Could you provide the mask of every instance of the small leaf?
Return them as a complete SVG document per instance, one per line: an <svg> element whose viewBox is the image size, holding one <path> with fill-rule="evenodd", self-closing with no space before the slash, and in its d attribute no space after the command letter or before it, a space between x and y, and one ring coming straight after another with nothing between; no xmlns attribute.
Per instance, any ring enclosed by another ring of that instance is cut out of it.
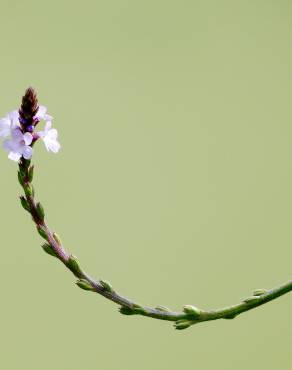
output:
<svg viewBox="0 0 292 370"><path fill-rule="evenodd" d="M45 242L42 246L43 250L48 254L55 257L58 257L53 248L50 244L46 243Z"/></svg>
<svg viewBox="0 0 292 370"><path fill-rule="evenodd" d="M78 279L76 283L81 289L89 291L93 291L94 290L92 286L87 280L83 279Z"/></svg>

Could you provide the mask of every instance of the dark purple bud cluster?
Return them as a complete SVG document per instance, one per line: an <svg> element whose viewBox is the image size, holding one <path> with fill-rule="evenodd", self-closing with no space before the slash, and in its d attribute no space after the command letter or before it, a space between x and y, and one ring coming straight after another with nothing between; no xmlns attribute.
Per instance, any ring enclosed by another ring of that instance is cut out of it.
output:
<svg viewBox="0 0 292 370"><path fill-rule="evenodd" d="M19 121L23 132L28 132L33 133L35 125L39 122L39 118L35 117L37 113L39 108L38 104L37 95L34 89L30 87L26 90L25 94L22 99L22 103L20 108L19 111Z"/></svg>

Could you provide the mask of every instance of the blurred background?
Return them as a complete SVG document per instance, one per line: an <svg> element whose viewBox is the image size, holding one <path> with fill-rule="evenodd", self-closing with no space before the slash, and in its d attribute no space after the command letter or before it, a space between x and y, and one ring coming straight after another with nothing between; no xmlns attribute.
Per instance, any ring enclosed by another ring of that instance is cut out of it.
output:
<svg viewBox="0 0 292 370"><path fill-rule="evenodd" d="M148 305L162 304L178 311L185 304L193 304L206 309L237 303L257 288L272 288L291 278L292 169L291 82L292 3L285 0L228 1L184 0L46 1L2 1L0 14L1 48L1 85L0 116L18 107L25 89L31 84L38 90L40 103L47 106L60 135L62 150L58 155L48 154L41 142L36 146L34 160L36 165L35 184L38 198L44 205L49 225L61 236L65 246L94 277L109 280L120 293ZM79 369L126 370L161 370L198 369L203 370L290 369L291 331L291 296L288 295L230 321L203 323L181 332L175 331L170 323L139 317L126 317L119 314L117 306L97 295L82 291L75 286L73 277L60 263L41 251L41 241L29 217L20 207L18 197L21 193L16 174L17 167L2 150L0 157L1 179L1 251L0 268L1 294L0 339L1 345L0 368L7 370L75 370Z"/></svg>

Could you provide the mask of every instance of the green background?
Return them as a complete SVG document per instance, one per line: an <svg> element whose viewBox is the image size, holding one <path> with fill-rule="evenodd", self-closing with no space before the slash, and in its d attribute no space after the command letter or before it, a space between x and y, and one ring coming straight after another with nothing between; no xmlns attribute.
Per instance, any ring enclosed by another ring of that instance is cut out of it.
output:
<svg viewBox="0 0 292 370"><path fill-rule="evenodd" d="M66 248L76 255L90 274L110 281L119 292L147 305L163 304L177 311L185 304L193 304L206 309L232 304L249 295L255 288L273 287L291 278L292 162L291 64L292 8L291 1L196 1L55 1L10 1L1 1L0 25L1 39L1 116L18 107L25 88L31 84L38 90L40 103L47 106L59 131L62 150L59 155L47 154L42 143L38 144L35 152L37 196L45 207L49 225L60 234ZM291 365L291 299L288 295L230 321L203 323L181 332L175 331L170 323L139 317L122 317L114 304L74 286L74 278L61 264L42 252L39 238L30 219L19 206L20 187L17 182L15 163L8 161L3 150L0 157L1 179L1 256L0 260L1 304L0 368L7 370L81 370L176 370L180 369L225 370L243 369L288 370Z"/></svg>

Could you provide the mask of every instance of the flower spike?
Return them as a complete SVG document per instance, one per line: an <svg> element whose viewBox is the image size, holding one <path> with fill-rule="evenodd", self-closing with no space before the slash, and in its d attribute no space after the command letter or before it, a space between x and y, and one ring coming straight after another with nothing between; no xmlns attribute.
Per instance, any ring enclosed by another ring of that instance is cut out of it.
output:
<svg viewBox="0 0 292 370"><path fill-rule="evenodd" d="M36 124L35 119L35 117L39 109L37 95L35 90L31 87L30 87L26 90L25 94L22 99L22 103L20 108L19 111L19 120L21 127L24 132L33 132L35 124Z"/></svg>
<svg viewBox="0 0 292 370"><path fill-rule="evenodd" d="M0 120L0 138L4 139L3 146L8 153L8 158L16 162L23 158L27 160L31 159L33 153L33 149L32 147L37 140L41 138L49 152L57 153L60 149L60 144L58 141L58 133L56 129L52 127L52 123L53 117L48 114L46 106L38 105L37 92L30 86L26 91L23 97L20 109L9 113L5 117ZM46 122L44 130L35 133L35 127L42 119Z"/></svg>

